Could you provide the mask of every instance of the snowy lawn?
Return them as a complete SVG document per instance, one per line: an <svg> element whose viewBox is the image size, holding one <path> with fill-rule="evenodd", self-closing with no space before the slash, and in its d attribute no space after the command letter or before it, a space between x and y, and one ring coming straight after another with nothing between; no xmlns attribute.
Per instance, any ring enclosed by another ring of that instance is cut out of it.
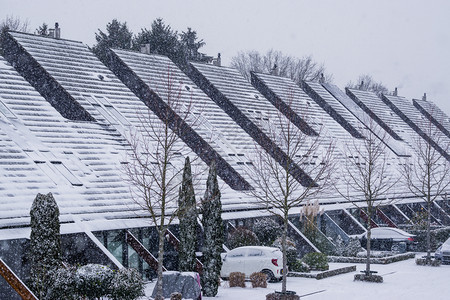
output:
<svg viewBox="0 0 450 300"><path fill-rule="evenodd" d="M302 297L301 299L314 300L324 299L343 300L357 299L372 300L409 299L445 300L450 299L450 265L443 265L439 267L417 266L414 259L407 260L386 265L371 265L371 269L377 271L384 279L384 283L376 283L354 282L353 278L356 273L364 269L364 264L357 264L357 272L353 272L319 280L314 279L289 277L287 283L287 289L296 291L299 296L324 290L324 292ZM281 282L268 284L268 288L251 288L251 283L247 281L247 288L229 288L228 281L223 281L219 289L218 296L211 298L203 296L204 300L218 299L223 300L234 300L238 299L253 300L260 300L265 299L265 295L276 290L281 290ZM349 266L356 264L330 263L330 268ZM151 295L155 282L147 284L146 295ZM419 253L416 257L423 256Z"/></svg>

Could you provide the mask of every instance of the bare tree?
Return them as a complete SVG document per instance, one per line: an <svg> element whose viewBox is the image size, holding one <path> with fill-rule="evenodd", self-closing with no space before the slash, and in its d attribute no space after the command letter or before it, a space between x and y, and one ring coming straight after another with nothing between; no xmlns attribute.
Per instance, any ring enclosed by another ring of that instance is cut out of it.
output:
<svg viewBox="0 0 450 300"><path fill-rule="evenodd" d="M392 188L398 184L400 177L396 169L392 168L390 153L385 143L388 134L380 127L376 125L375 120L371 119L366 122L368 128L365 132L365 140L354 139L350 145L346 145L345 154L345 163L341 177L342 181L336 185L338 193L360 210L366 209L367 235L367 241L366 248L367 252L366 267L366 276L370 276L371 230L374 216L379 207L393 203L394 197L389 197Z"/></svg>
<svg viewBox="0 0 450 300"><path fill-rule="evenodd" d="M0 27L3 31L4 27L7 30L24 32L28 33L30 30L29 25L29 21L27 20L22 20L18 17L14 17L13 15L9 16L6 16L6 18L0 22Z"/></svg>
<svg viewBox="0 0 450 300"><path fill-rule="evenodd" d="M13 31L17 31L29 33L30 29L29 28L29 21L27 20L24 21L17 17L12 16L8 16L0 22L0 54L4 53L3 52L3 46L1 42L5 33L10 30Z"/></svg>
<svg viewBox="0 0 450 300"><path fill-rule="evenodd" d="M261 73L268 73L290 78L298 84L303 80L306 81L316 81L322 78L326 81L331 81L332 76L326 73L324 65L314 61L311 55L301 58L285 55L281 51L269 50L263 55L257 51L241 52L231 59L231 66L236 69L250 82L250 71Z"/></svg>
<svg viewBox="0 0 450 300"><path fill-rule="evenodd" d="M156 227L159 239L158 252L158 266L157 299L163 299L162 278L164 255L164 238L169 226L178 214L178 207L177 203L179 195L178 190L182 180L183 164L181 158L183 154L187 154L189 150L185 144L181 142L180 134L182 127L173 128L170 123L174 121L167 118L159 119L149 110L139 112L140 127L130 134L130 148L128 161L124 168L125 173L130 184L134 202L149 215ZM181 119L177 121L178 125L182 121L194 126L195 122L190 112L191 104L182 102L182 87L176 84L175 78L169 71L165 79L165 85L157 92L167 105L162 115L169 116L169 110L175 111ZM179 161L179 166L175 163Z"/></svg>
<svg viewBox="0 0 450 300"><path fill-rule="evenodd" d="M427 261L430 261L431 257L430 227L431 223L431 209L436 199L443 198L450 185L450 164L448 160L423 138L417 135L412 144L413 152L411 159L404 164L404 168L402 173L409 189L414 195L423 199L427 204L426 213L427 218L426 225L427 257ZM449 139L445 137L439 129L433 125L431 120L423 117L421 126L426 135L443 148L445 152L449 153L450 147ZM434 112L430 112L432 116Z"/></svg>
<svg viewBox="0 0 450 300"><path fill-rule="evenodd" d="M359 76L355 84L351 81L347 84L346 88L356 89L366 91L371 91L375 93L379 96L383 94L387 95L389 93L389 89L381 82L376 82L371 75L365 74Z"/></svg>
<svg viewBox="0 0 450 300"><path fill-rule="evenodd" d="M305 204L309 200L313 200L320 193L324 191L331 185L334 166L333 158L334 143L321 138L320 129L318 136L309 136L304 133L280 112L268 121L262 121L267 129L267 135L278 144L285 153L287 157L284 165L279 164L268 152L256 147L253 159L254 168L247 170L253 181L254 190L249 191L267 210L283 220L282 241L283 263L283 269L282 292L286 292L287 258L287 234L289 223L288 217L291 210ZM291 173L289 167L294 163L301 166L312 179L312 183L307 186L302 185ZM293 97L288 97L286 104L291 106ZM301 115L302 118L308 119L307 115Z"/></svg>

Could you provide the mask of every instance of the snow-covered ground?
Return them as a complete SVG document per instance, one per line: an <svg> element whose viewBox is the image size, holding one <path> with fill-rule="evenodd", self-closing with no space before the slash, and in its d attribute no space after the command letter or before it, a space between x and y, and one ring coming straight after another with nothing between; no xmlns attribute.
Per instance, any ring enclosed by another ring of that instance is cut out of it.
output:
<svg viewBox="0 0 450 300"><path fill-rule="evenodd" d="M450 265L443 265L440 267L431 267L417 266L412 258L408 260L386 265L371 265L372 270L378 271L378 274L383 276L385 282L379 283L353 282L354 272L340 275L320 280L303 278L288 278L287 289L296 291L297 295L305 295L300 299L315 300L325 299L342 300L362 299L367 300L381 300L404 299L413 300L417 299L438 300L450 299ZM265 299L265 295L276 290L281 290L281 282L277 283L269 283L267 288L251 288L251 283L247 281L247 288L230 288L227 281L223 281L215 298L203 297L204 300L234 300L238 299L253 300L258 300ZM152 292L155 282L148 284L146 290L148 296ZM333 263L330 267L337 266L342 267L356 264L351 264ZM364 264L357 264L357 273L364 269ZM308 294L319 291L324 291L319 293L306 296Z"/></svg>

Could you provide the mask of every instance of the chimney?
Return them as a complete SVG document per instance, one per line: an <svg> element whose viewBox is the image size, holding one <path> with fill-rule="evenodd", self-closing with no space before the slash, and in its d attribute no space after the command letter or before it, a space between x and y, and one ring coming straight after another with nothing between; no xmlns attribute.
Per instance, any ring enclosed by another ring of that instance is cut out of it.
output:
<svg viewBox="0 0 450 300"><path fill-rule="evenodd" d="M213 65L217 66L221 66L221 55L219 52L217 58L214 58L213 61Z"/></svg>
<svg viewBox="0 0 450 300"><path fill-rule="evenodd" d="M423 101L426 101L427 99L426 93L425 92L422 98Z"/></svg>
<svg viewBox="0 0 450 300"><path fill-rule="evenodd" d="M321 73L321 75L319 79L319 83L323 84L324 82L325 84L325 78L323 73Z"/></svg>
<svg viewBox="0 0 450 300"><path fill-rule="evenodd" d="M278 76L278 68L277 64L274 64L274 65L271 71L271 75Z"/></svg>
<svg viewBox="0 0 450 300"><path fill-rule="evenodd" d="M56 37L55 36L55 29L51 29L53 28L49 29L49 33L48 36L52 38Z"/></svg>
<svg viewBox="0 0 450 300"><path fill-rule="evenodd" d="M393 93L393 96L398 96L398 90L396 86L395 89Z"/></svg>
<svg viewBox="0 0 450 300"><path fill-rule="evenodd" d="M56 22L55 25L54 36L56 39L60 39L61 37L61 30L60 30L58 22Z"/></svg>
<svg viewBox="0 0 450 300"><path fill-rule="evenodd" d="M359 89L363 89L364 85L364 81L361 81Z"/></svg>
<svg viewBox="0 0 450 300"><path fill-rule="evenodd" d="M147 44L142 44L140 50L141 53L146 54L150 54L150 43L145 43Z"/></svg>

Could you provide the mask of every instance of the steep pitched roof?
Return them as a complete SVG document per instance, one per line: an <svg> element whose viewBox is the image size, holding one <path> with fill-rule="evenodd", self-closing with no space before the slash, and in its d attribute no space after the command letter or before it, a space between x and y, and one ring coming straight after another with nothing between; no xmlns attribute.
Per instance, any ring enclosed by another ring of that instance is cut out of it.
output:
<svg viewBox="0 0 450 300"><path fill-rule="evenodd" d="M343 125L345 128L350 125L363 135L366 130L371 130L376 135L384 135L382 136L378 136L387 146L390 149L398 156L409 156L410 151L403 141L394 139L390 134L384 134L384 129L379 127L379 125L373 122L370 122L371 118L368 114L343 92L336 86L330 83L315 83L305 82L304 87L308 86L311 93L315 93L317 99L321 102L323 106L327 107L333 115L335 114L340 116L344 120Z"/></svg>
<svg viewBox="0 0 450 300"><path fill-rule="evenodd" d="M269 127L276 130L277 126L272 120L278 117L278 112L274 106L260 93L251 86L235 69L224 67L219 67L205 64L195 63L191 63L188 69L188 76L238 124L282 165L285 165L288 160L286 154L282 151L282 146L270 138ZM295 163L291 163L290 169L292 174L302 185L306 186L317 185L304 170Z"/></svg>
<svg viewBox="0 0 450 300"><path fill-rule="evenodd" d="M18 58L36 61L40 73L47 74L44 81L35 84L39 92L44 92L47 86L59 86L65 94L69 95L69 100L77 103L76 107L80 107L88 113L89 119L88 123L100 126L107 131L111 131L111 136L121 141L125 151L129 142L130 132L135 132L144 135L146 131L142 119L147 123L154 122L162 122L149 108L104 65L93 54L86 46L78 42L67 40L59 40L47 37L11 32L9 36L12 40L9 58L15 66ZM220 180L222 188L222 202L224 211L231 210L250 209L260 207L251 197L233 190L228 184ZM129 209L120 208L121 213L108 215L108 203L104 202L103 206L104 216L110 218L122 216L126 218L134 218L143 214L143 211L130 205ZM186 149L186 153L180 153L179 158L170 163L177 169L182 169L184 165L184 155L197 156L181 143L180 148ZM125 152L115 151L114 156L118 164L126 156ZM34 70L23 69L21 74L27 77L32 77ZM198 181L203 183L206 179L207 174L201 173ZM204 187L202 183L196 190L197 194L202 195ZM203 170L207 167L201 160L195 160ZM91 159L101 163L102 159L93 154ZM116 168L112 173L119 176L123 173ZM131 196L127 187L128 196L127 201L131 201ZM147 222L141 220L141 226ZM95 194L94 190L89 192ZM127 185L124 181L121 183Z"/></svg>
<svg viewBox="0 0 450 300"><path fill-rule="evenodd" d="M153 111L161 118L167 118L171 120L180 119L178 126L186 126L185 130L179 130L182 139L208 164L216 160L218 175L233 188L237 190L249 190L251 186L245 176L243 165L252 165L246 152L253 148L251 139L231 118L200 90L196 86L169 58L158 55L151 55L128 51L118 50L112 50L107 64L126 85ZM165 116L168 112L171 116Z"/></svg>
<svg viewBox="0 0 450 300"><path fill-rule="evenodd" d="M50 192L54 193L60 207L62 223L72 221L70 215L75 214L87 219L120 217L127 214L130 203L128 188L118 174L121 155L124 154L123 139L117 136L115 130L102 127L97 123L71 121L64 118L25 80L0 57L0 111L0 129L4 137L1 145L4 149L4 159L0 162L5 167L0 185L7 185L2 190L7 194L1 198L2 211L9 211L9 214L1 214L0 227L27 225L29 221L29 210L36 194Z"/></svg>
<svg viewBox="0 0 450 300"><path fill-rule="evenodd" d="M434 125L440 129L446 136L450 138L450 117L445 114L438 106L431 102L426 100L413 99L413 105L426 117L432 121Z"/></svg>
<svg viewBox="0 0 450 300"><path fill-rule="evenodd" d="M400 118L429 143L443 156L450 161L450 138L444 134L429 120L424 116L414 107L410 101L403 97L390 95L382 95L382 99Z"/></svg>

